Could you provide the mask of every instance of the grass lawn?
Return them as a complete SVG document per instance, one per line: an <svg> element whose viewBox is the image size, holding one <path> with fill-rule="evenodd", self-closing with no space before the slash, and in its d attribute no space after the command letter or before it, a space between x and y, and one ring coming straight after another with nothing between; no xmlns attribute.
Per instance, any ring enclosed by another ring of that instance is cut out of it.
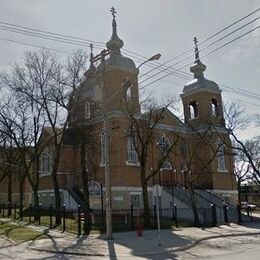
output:
<svg viewBox="0 0 260 260"><path fill-rule="evenodd" d="M33 240L45 238L49 238L46 235L32 229L14 224L10 223L12 222L6 221L8 222L4 222L0 223L0 235L5 236L10 239L12 240L21 242L22 241Z"/></svg>

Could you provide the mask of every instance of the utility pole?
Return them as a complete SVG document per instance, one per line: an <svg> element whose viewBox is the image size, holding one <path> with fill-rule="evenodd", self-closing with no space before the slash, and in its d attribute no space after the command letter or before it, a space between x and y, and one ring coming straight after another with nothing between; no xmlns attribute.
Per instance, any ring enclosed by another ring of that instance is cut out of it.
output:
<svg viewBox="0 0 260 260"><path fill-rule="evenodd" d="M108 240L113 239L112 232L112 225L111 206L111 177L110 173L109 154L109 130L106 112L105 110L103 114L104 118L103 125L103 130L105 147L105 181L106 195L105 200L106 198L106 230L107 238Z"/></svg>

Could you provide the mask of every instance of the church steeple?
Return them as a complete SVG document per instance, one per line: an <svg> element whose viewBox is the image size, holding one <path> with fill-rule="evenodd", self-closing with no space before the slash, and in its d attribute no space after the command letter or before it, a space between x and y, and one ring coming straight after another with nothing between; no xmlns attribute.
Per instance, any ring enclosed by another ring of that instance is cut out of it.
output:
<svg viewBox="0 0 260 260"><path fill-rule="evenodd" d="M194 78L200 79L198 78L204 78L204 74L203 73L206 69L206 65L205 65L200 61L199 54L198 45L198 41L196 37L194 37L195 51L195 59L194 64L190 67L190 71L194 74Z"/></svg>
<svg viewBox="0 0 260 260"><path fill-rule="evenodd" d="M124 46L124 42L118 37L117 32L117 26L115 17L116 11L114 7L112 7L110 11L112 14L113 19L112 22L112 35L110 39L106 44L107 47L110 51L111 55L114 54L121 54L120 49Z"/></svg>

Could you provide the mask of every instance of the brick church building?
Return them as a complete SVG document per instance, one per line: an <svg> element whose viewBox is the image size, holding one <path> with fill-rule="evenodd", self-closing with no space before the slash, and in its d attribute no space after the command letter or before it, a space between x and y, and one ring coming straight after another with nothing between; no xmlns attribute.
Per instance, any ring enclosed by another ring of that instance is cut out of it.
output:
<svg viewBox="0 0 260 260"><path fill-rule="evenodd" d="M142 115L138 84L138 77L139 71L133 60L121 54L121 49L125 43L118 37L115 17L113 13L112 30L112 35L106 46L108 48L95 57L91 50L90 67L86 72L84 80L77 90L77 94L80 98L79 106L71 113L68 134L64 140L58 173L58 178L62 200L68 208L75 208L80 202L80 193L82 189L82 179L80 173L80 150L78 145L73 142L73 131L69 131L75 126L85 126L92 131L93 146L91 151L88 151L87 168L89 175L90 203L92 208L100 208L105 192L105 170L110 172L112 208L129 208L131 204L137 207L142 207L142 191L140 181L140 166L132 135L128 135L129 123L129 115L126 107L126 103L131 106L132 110L137 117ZM185 187L190 180L196 189L204 189L236 204L237 196L235 178L233 172L233 160L231 150L227 144L231 143L224 123L221 91L216 83L205 78L204 73L207 67L200 61L197 43L195 39L195 63L189 68L195 78L184 86L181 96L184 114L184 122L165 107L162 117L155 127L155 141L149 145L147 160L147 172L155 168L162 149L175 143L174 152L170 153L160 170L148 183L148 192L151 208L153 204L152 187L159 183L162 187L180 186ZM52 165L51 144L45 148L40 160L41 171L40 176L39 197L42 205L55 204L50 171ZM203 142L197 141L203 134L207 140ZM182 145L176 140L181 137ZM45 129L47 135L51 134Z"/></svg>

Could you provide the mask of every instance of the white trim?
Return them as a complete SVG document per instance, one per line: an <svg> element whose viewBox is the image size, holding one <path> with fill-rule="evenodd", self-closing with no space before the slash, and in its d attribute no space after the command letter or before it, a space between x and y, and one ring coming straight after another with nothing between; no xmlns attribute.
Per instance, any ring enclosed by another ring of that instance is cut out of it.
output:
<svg viewBox="0 0 260 260"><path fill-rule="evenodd" d="M135 166L139 167L140 166L140 162L132 162L126 161L126 165L129 166Z"/></svg>
<svg viewBox="0 0 260 260"><path fill-rule="evenodd" d="M236 190L216 190L212 189L214 190L211 189L209 190L205 190L212 193L219 193L226 194L224 193L231 194L238 194L238 191Z"/></svg>
<svg viewBox="0 0 260 260"><path fill-rule="evenodd" d="M130 190L129 194L132 195L142 195L142 192L137 192L133 191L132 193Z"/></svg>
<svg viewBox="0 0 260 260"><path fill-rule="evenodd" d="M224 170L220 169L218 169L216 170L220 173L227 173L228 171L228 169L222 169Z"/></svg>

